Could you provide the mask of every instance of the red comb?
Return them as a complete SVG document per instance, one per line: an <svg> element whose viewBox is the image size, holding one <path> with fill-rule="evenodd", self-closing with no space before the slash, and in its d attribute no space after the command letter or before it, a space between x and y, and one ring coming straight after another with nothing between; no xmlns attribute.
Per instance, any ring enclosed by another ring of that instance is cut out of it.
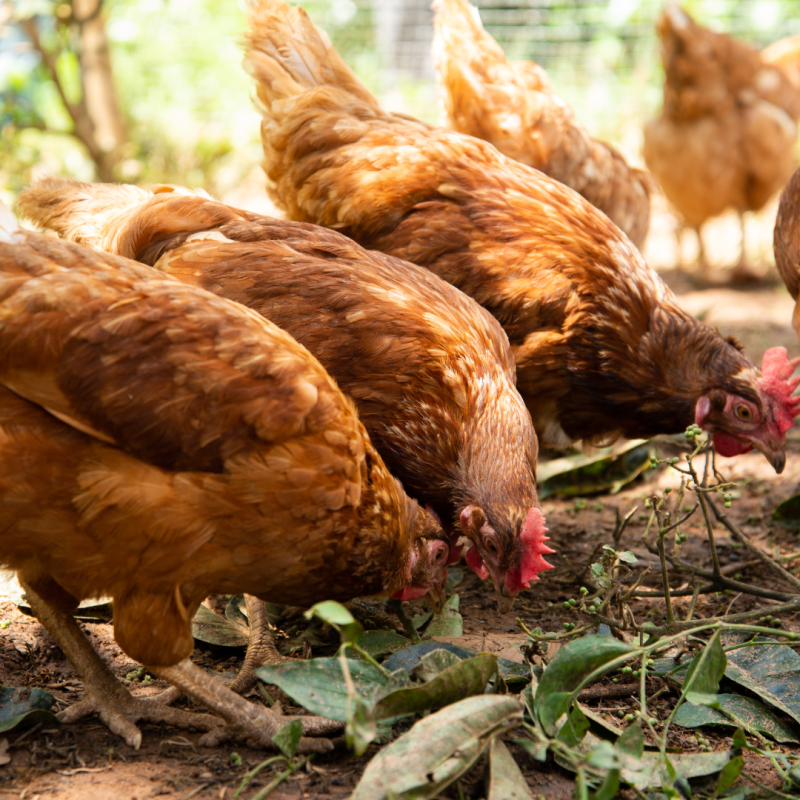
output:
<svg viewBox="0 0 800 800"><path fill-rule="evenodd" d="M800 362L800 358L789 360L786 348L782 347L774 347L767 350L764 354L762 362L762 375L760 382L762 390L773 400L775 418L782 436L794 423L794 419L800 412L800 396L796 397L792 395L800 382L800 376L792 377L794 371Z"/></svg>
<svg viewBox="0 0 800 800"><path fill-rule="evenodd" d="M530 582L538 579L538 573L546 570L553 569L552 565L545 561L544 556L555 552L544 543L550 539L544 535L547 531L543 514L539 508L531 508L519 536L522 549L521 561L519 569L509 570L506 580L507 588L515 593L524 588L529 588Z"/></svg>

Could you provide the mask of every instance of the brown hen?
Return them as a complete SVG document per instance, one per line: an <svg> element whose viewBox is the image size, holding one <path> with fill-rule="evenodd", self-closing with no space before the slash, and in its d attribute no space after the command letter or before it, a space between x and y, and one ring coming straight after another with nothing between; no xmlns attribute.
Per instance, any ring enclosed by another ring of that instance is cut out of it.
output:
<svg viewBox="0 0 800 800"><path fill-rule="evenodd" d="M549 446L563 448L580 439L596 442L682 431L693 422L713 432L718 452L731 456L758 447L780 473L784 465L788 386L761 379L758 368L731 343L680 309L671 293L624 234L608 218L571 189L503 155L486 142L384 111L301 10L277 0L261 0L250 5L247 68L256 80L263 111L262 134L269 191L291 218L336 228L363 244L426 267L477 300L501 322L515 352L518 388L530 411L538 437ZM772 356L766 363L772 378L778 362ZM786 352L772 354L786 362Z"/></svg>
<svg viewBox="0 0 800 800"><path fill-rule="evenodd" d="M545 71L534 62L508 62L500 46L482 26L477 9L466 0L434 0L434 54L448 123L454 130L489 141L509 157L543 172L573 189L606 214L638 247L642 246L648 231L653 180L646 172L630 166L619 152L604 142L594 139L576 119L573 109L554 90Z"/></svg>
<svg viewBox="0 0 800 800"><path fill-rule="evenodd" d="M796 304L792 319L792 324L800 341L800 288L800 170L796 170L781 195L774 233L774 251L776 264L784 283Z"/></svg>
<svg viewBox="0 0 800 800"><path fill-rule="evenodd" d="M360 417L377 449L411 495L434 509L449 530L456 522L471 544L466 561L483 579L492 576L502 613L509 610L515 595L548 566L541 556L549 552L535 482L537 442L529 414L515 387L515 367L506 336L497 321L474 301L427 270L380 253L369 252L338 233L317 226L275 220L229 207L175 187L158 187L154 193L131 186L89 185L63 179L45 179L20 195L20 209L34 221L66 237L140 261L254 309L291 334L307 347L358 406Z"/></svg>
<svg viewBox="0 0 800 800"><path fill-rule="evenodd" d="M768 63L755 49L724 34L713 32L695 23L684 10L671 1L657 23L665 72L663 113L644 127L644 159L666 194L690 227L695 228L700 244L700 263L706 266L700 230L705 221L733 207L739 214L742 225L742 245L739 267L743 267L745 255L743 213L761 209L790 176L795 166L794 147L800 115L800 90L781 69Z"/></svg>
<svg viewBox="0 0 800 800"><path fill-rule="evenodd" d="M97 711L109 727L136 748L141 741L137 718L208 728L210 742L234 735L268 746L285 719L238 697L188 661L194 645L189 621L207 594L246 592L268 600L305 605L324 600L401 591L404 586L441 586L446 574L447 546L435 518L408 498L376 453L352 406L312 355L286 333L246 308L131 261L17 229L6 219L0 229L0 565L17 571L37 615L70 659L86 685L86 700L59 714L63 722ZM69 614L81 599L100 595L113 596L115 638L126 653L224 718L199 717L129 696L92 649ZM306 732L323 733L332 726L315 718L303 718ZM329 749L329 742L303 739L305 750Z"/></svg>

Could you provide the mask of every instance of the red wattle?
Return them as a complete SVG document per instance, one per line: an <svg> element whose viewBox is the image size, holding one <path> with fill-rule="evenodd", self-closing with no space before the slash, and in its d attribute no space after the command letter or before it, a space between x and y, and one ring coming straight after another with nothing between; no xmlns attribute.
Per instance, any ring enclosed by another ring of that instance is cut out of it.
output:
<svg viewBox="0 0 800 800"><path fill-rule="evenodd" d="M476 547L472 546L467 550L465 558L467 564L472 571L482 580L487 580L489 576L488 570L485 566L481 557Z"/></svg>
<svg viewBox="0 0 800 800"><path fill-rule="evenodd" d="M724 457L731 457L749 452L753 449L752 445L739 439L728 433L721 431L715 431L713 438L715 451L720 455Z"/></svg>
<svg viewBox="0 0 800 800"><path fill-rule="evenodd" d="M427 594L429 588L413 585L408 585L393 595L392 594L392 599L398 599L402 601L408 601L420 598Z"/></svg>

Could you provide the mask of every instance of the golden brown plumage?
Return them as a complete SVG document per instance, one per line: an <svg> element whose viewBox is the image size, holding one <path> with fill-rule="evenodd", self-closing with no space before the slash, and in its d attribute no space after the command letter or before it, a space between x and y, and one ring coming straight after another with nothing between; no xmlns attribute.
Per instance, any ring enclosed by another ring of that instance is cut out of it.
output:
<svg viewBox="0 0 800 800"><path fill-rule="evenodd" d="M693 422L714 431L719 452L728 456L758 446L780 472L784 463L785 434L777 420L785 409L785 395L761 383L757 368L734 346L678 308L673 296L625 235L602 214L571 189L503 155L484 141L385 112L301 11L276 0L261 0L250 5L247 68L254 77L263 111L262 134L269 191L291 218L337 228L361 243L426 267L477 300L501 322L515 351L518 387L531 413L538 436L549 446L563 447L578 439L607 440L621 434L630 437L682 431Z"/></svg>
<svg viewBox="0 0 800 800"><path fill-rule="evenodd" d="M0 564L14 569L48 608L68 612L82 598L107 594L114 598L114 630L119 645L133 658L179 680L194 646L189 623L200 601L209 593L247 592L265 599L303 605L443 582L447 551L439 524L405 494L374 449L352 406L313 356L286 333L248 309L132 261L20 230L9 232L7 223L0 239Z"/></svg>
<svg viewBox="0 0 800 800"><path fill-rule="evenodd" d="M787 184L781 195L774 233L774 249L776 265L787 288L795 302L800 298L800 170L797 170ZM800 303L797 303L793 315L792 324L800 340Z"/></svg>
<svg viewBox="0 0 800 800"><path fill-rule="evenodd" d="M180 189L159 186L154 193L129 186L89 185L63 179L45 179L20 195L20 208L29 218L69 238L139 260L258 311L304 344L358 406L360 417L390 469L418 501L432 506L448 527L458 523L477 549L467 560L483 578L492 575L503 608L547 565L541 560L543 527L535 481L537 444L530 417L514 385L515 364L503 328L478 304L427 270L380 253L368 252L338 233L317 226L275 220L231 208ZM539 534L532 542L525 532L531 513L538 521Z"/></svg>
<svg viewBox="0 0 800 800"><path fill-rule="evenodd" d="M655 184L647 173L629 165L621 154L608 144L592 138L589 133L575 118L574 110L553 90L545 70L533 62L508 62L500 46L482 26L477 9L466 0L434 0L434 55L448 123L453 129L488 141L509 157L543 172L573 189L606 214L640 248L649 228L650 196Z"/></svg>
<svg viewBox="0 0 800 800"><path fill-rule="evenodd" d="M740 213L759 210L790 176L794 168L794 145L800 113L800 91L780 68L770 65L756 50L724 34L713 32L696 24L682 8L670 2L658 22L665 71L664 102L661 115L644 126L644 159L669 199L697 233L705 221L732 207Z"/></svg>

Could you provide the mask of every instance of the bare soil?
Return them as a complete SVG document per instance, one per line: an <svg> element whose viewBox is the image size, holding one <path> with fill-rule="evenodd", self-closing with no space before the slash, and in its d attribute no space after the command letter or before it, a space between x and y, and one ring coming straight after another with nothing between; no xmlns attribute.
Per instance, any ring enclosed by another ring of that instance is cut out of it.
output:
<svg viewBox="0 0 800 800"><path fill-rule="evenodd" d="M49 725L6 733L11 761L0 768L0 799L141 800L152 797L230 800L245 773L268 756L241 746L199 747L199 734L143 724L144 743L138 753L124 744L93 717L72 725ZM563 610L562 602L577 595L582 575L601 545L610 542L617 515L638 508L621 544L653 568L645 586L659 588L657 561L642 545L645 495L678 482L674 472L649 472L621 493L580 499L548 499L543 504L557 556L552 557L556 568L521 595L511 613L498 616L490 587L468 572L459 588L465 633L459 644L522 661L520 646L526 640L515 619L547 631L561 630L564 621L575 621L574 613ZM692 279L678 272L667 274L687 308L745 343L751 356L759 360L766 346L782 345L796 353L797 341L790 325L793 303L781 286L768 285L737 291L724 286L698 289ZM724 472L739 483L741 495L728 514L766 552L794 553L800 546L797 533L775 526L770 515L779 502L797 492L800 484L800 432L791 434L786 471L777 477L761 455L751 454L720 462ZM61 709L82 697L82 687L68 663L35 619L25 615L8 597L0 601L0 652L0 685L41 687L51 691ZM326 757L316 757L306 768L273 791L273 798L347 798L376 749L374 745L363 758L352 758L342 746ZM166 688L164 683L135 684L124 678L138 666L116 647L109 622L86 622L82 627L118 677L137 694L151 694ZM539 764L512 746L534 794L557 800L572 797L574 785L571 775L550 762ZM721 562L745 581L774 587L776 581L722 530L716 531ZM766 615L772 602L722 593L698 598L696 618L763 607ZM232 677L241 662L242 651L198 645L194 658L198 664L222 677ZM690 539L682 548L682 558L699 565L710 565L709 545L698 520L684 528ZM636 710L634 696L597 698L589 704L622 727L618 714ZM780 784L766 760L747 754L747 768L760 782L779 789ZM631 606L637 620L664 620L662 600L638 599ZM483 797L482 766L461 782L466 797ZM694 732L675 728L671 743L687 752L698 748ZM248 800L275 775L269 767L241 795ZM730 737L703 730L715 749L730 747ZM781 618L785 629L800 631L795 614ZM687 611L689 596L674 600L679 614ZM675 697L668 693L657 704L668 710ZM675 575L672 588L688 585ZM249 699L260 702L257 691Z"/></svg>

